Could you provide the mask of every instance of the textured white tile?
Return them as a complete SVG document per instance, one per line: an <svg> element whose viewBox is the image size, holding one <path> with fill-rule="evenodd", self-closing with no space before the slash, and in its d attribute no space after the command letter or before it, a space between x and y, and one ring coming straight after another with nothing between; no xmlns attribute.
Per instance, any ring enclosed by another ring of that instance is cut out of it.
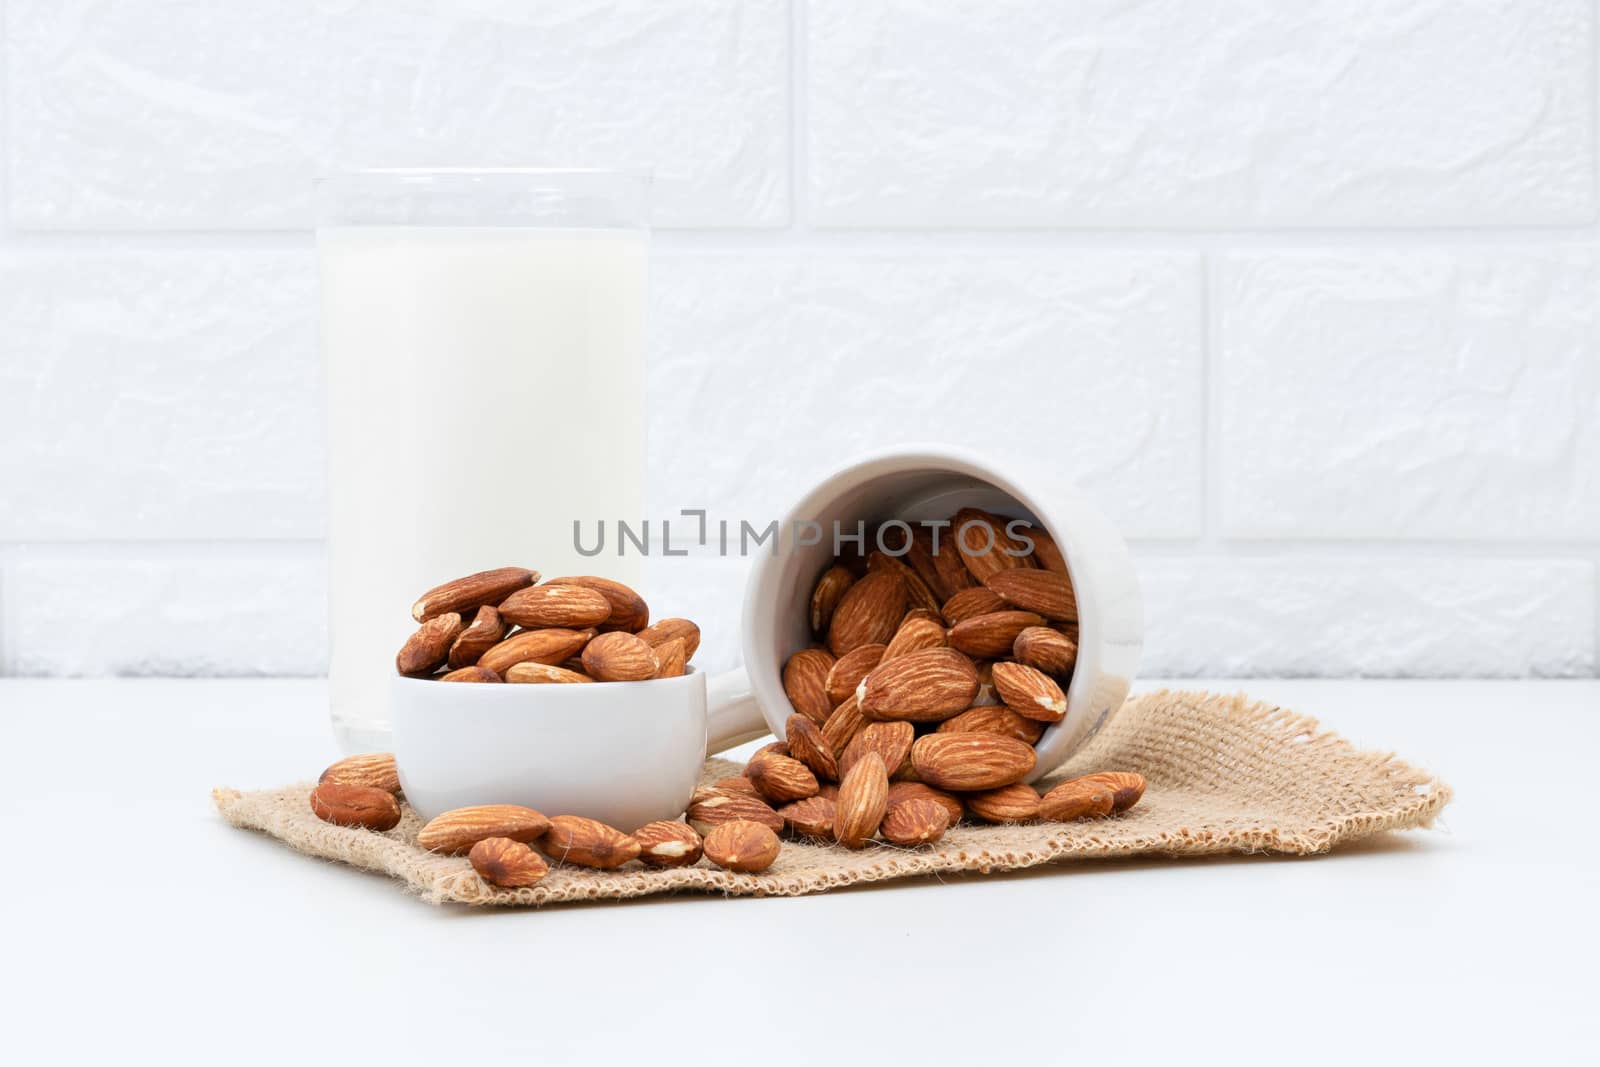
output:
<svg viewBox="0 0 1600 1067"><path fill-rule="evenodd" d="M831 467L874 448L933 441L997 456L1043 452L1074 476L1131 535L1182 536L1199 531L1201 316L1197 261L1188 255L1091 253L1003 256L964 253L877 255L830 252L773 256L661 256L655 267L651 327L651 514L670 515L685 507L707 507L715 518L779 519Z"/></svg>
<svg viewBox="0 0 1600 1067"><path fill-rule="evenodd" d="M10 631L4 636L11 673L25 675L94 676L317 675L326 669L325 571L320 551L309 548L261 558L22 558L0 578Z"/></svg>
<svg viewBox="0 0 1600 1067"><path fill-rule="evenodd" d="M1358 0L1274 4L1242 0L1103 0L1065 5L1039 0L998 0L984 5L816 0L807 6L809 183L813 217L835 225L1336 226L1350 224L1521 224L1588 220L1593 212L1592 4L1579 0L1546 3Z"/></svg>
<svg viewBox="0 0 1600 1067"><path fill-rule="evenodd" d="M323 533L322 384L315 344L315 296L311 256L304 252L106 251L84 249L67 252L14 252L0 256L0 481L0 540L164 538L169 539L316 537Z"/></svg>
<svg viewBox="0 0 1600 1067"><path fill-rule="evenodd" d="M1355 250L1234 256L1221 267L1223 496L1228 532L1244 536L1475 538L1540 539L1600 536L1600 271L1594 250L1559 247L1393 251Z"/></svg>
<svg viewBox="0 0 1600 1067"><path fill-rule="evenodd" d="M318 171L351 166L649 165L657 169L657 220L667 225L749 226L782 224L787 219L788 11L782 0L638 0L610 4L587 0L534 4L495 0L450 5L404 0L304 4L246 0L159 0L131 5L104 0L9 0L5 86L11 121L12 222L27 227L229 228L306 226L312 178Z"/></svg>
<svg viewBox="0 0 1600 1067"><path fill-rule="evenodd" d="M1147 646L1140 673L1145 676L1585 676L1595 673L1595 567L1586 561L1461 558L1417 559L1375 556L1323 557L1147 559L1140 566L1146 604Z"/></svg>

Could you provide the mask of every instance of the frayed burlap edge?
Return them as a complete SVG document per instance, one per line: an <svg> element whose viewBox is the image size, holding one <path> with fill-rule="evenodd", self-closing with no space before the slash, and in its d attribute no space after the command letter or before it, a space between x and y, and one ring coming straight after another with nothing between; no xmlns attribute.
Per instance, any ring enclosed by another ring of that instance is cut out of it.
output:
<svg viewBox="0 0 1600 1067"><path fill-rule="evenodd" d="M558 866L535 888L500 890L480 880L465 859L425 853L414 844L421 821L408 807L400 826L384 834L323 824L308 809L309 783L250 793L218 787L212 797L224 820L235 826L262 831L301 852L389 875L429 902L517 906L606 899L619 900L688 890L732 895L793 896L861 883L940 873L1005 871L1060 861L1151 854L1179 857L1232 853L1314 854L1378 832L1427 827L1452 796L1444 782L1385 753L1360 750L1308 717L1240 695L1163 691L1133 697L1070 762L1047 782L1103 768L1144 773L1150 784L1140 805L1118 817L1077 822L955 828L931 848L903 849L879 843L861 851L788 841L774 867L757 875L721 871L705 861L691 868L655 872L635 863L612 873ZM703 772L707 780L738 772L736 765L712 758Z"/></svg>

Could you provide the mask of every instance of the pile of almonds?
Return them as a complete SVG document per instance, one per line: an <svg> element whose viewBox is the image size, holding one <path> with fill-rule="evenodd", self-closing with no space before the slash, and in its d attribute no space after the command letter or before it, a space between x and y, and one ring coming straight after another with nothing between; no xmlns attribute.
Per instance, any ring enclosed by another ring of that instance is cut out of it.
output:
<svg viewBox="0 0 1600 1067"><path fill-rule="evenodd" d="M755 822L726 821L703 836L696 828L679 821L652 822L629 834L592 819L568 815L548 817L531 808L505 804L468 807L446 812L427 823L417 834L418 847L451 856L465 854L479 875L494 885L514 888L534 885L548 873L550 860L599 869L612 869L635 860L655 869L696 864L703 855L724 869L749 872L763 871L775 861L782 845L773 829ZM382 832L394 828L401 819L399 773L392 754L377 753L349 757L326 768L310 796L313 814L328 823Z"/></svg>
<svg viewBox="0 0 1600 1067"><path fill-rule="evenodd" d="M505 567L461 577L427 591L413 604L412 616L420 625L397 654L396 667L401 675L451 682L494 683L574 683L632 681L682 676L700 643L700 628L687 619L669 618L650 625L648 606L638 593L621 582L594 576L557 577L540 585L540 573L519 567Z"/></svg>

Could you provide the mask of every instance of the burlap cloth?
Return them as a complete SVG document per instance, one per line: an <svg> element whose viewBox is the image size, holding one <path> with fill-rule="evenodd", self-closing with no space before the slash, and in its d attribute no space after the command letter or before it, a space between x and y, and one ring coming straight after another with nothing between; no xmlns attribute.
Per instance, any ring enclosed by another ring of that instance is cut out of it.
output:
<svg viewBox="0 0 1600 1067"><path fill-rule="evenodd" d="M1238 695L1162 691L1134 697L1052 780L1097 770L1130 770L1145 775L1149 788L1138 806L1118 817L1069 823L957 827L931 848L905 849L878 843L860 851L787 841L777 862L762 874L727 873L703 861L690 868L656 871L634 863L612 873L556 865L535 888L500 890L481 880L465 859L422 852L413 842L422 822L408 807L398 828L383 834L326 824L310 813L309 783L249 793L223 788L212 791L217 809L231 825L263 831L298 851L389 875L428 901L486 905L536 905L598 899L618 900L690 890L729 895L802 895L854 884L949 872L993 872L1057 862L1150 853L1177 858L1222 853L1317 853L1377 832L1426 827L1452 796L1447 784L1385 753L1357 749L1310 718ZM711 758L702 772L707 780L738 773L738 765Z"/></svg>

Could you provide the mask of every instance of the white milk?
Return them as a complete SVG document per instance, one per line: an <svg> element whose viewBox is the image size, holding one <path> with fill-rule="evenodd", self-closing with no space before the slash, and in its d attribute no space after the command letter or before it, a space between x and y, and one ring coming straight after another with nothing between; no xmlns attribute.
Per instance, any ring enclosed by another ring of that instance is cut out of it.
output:
<svg viewBox="0 0 1600 1067"><path fill-rule="evenodd" d="M346 752L388 749L389 693L396 651L415 627L409 607L424 589L462 574L505 565L528 566L547 576L596 572L633 584L645 561L616 555L615 521L644 518L644 309L648 239L643 230L365 226L323 228L318 235L322 290L322 341L328 378L329 428L330 695L335 732ZM573 521L582 519L585 546L592 547L602 517L609 533L604 555L585 559L573 546Z"/></svg>

